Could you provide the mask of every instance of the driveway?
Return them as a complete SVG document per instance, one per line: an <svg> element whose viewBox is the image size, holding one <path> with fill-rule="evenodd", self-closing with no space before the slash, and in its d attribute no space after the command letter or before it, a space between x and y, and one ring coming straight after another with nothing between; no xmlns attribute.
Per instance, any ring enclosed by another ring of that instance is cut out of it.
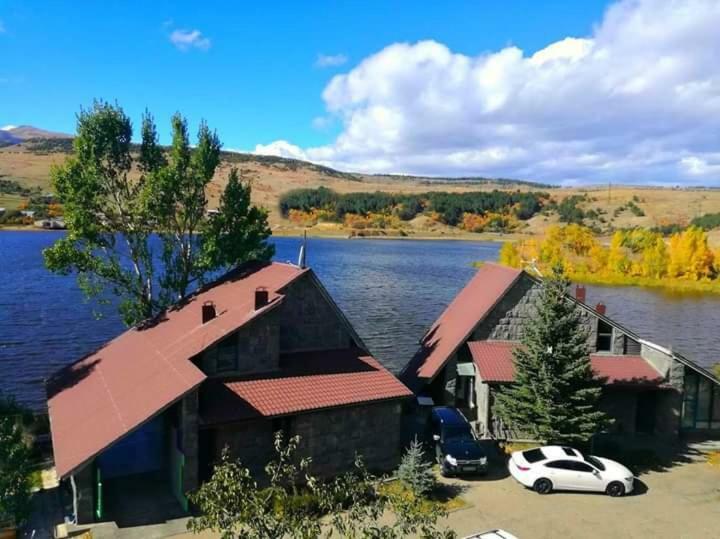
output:
<svg viewBox="0 0 720 539"><path fill-rule="evenodd" d="M486 479L471 481L454 480L449 481L464 489L463 497L471 506L451 514L445 523L457 532L460 537L488 529L502 528L516 535L519 539L564 538L674 538L692 539L720 537L720 470L710 466L705 462L689 462L675 465L663 471L651 471L641 475L634 494L621 498L613 498L603 495L584 493L554 493L542 496L524 488L499 469Z"/></svg>

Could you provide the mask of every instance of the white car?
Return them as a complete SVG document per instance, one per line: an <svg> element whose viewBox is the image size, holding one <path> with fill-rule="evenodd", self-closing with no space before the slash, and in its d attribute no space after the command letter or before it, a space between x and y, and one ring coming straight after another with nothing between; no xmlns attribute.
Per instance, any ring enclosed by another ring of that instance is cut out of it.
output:
<svg viewBox="0 0 720 539"><path fill-rule="evenodd" d="M475 534L466 537L463 539L518 539L516 536L506 531L499 529L493 530Z"/></svg>
<svg viewBox="0 0 720 539"><path fill-rule="evenodd" d="M616 497L632 492L634 485L634 475L626 467L614 461L604 458L592 456L584 456L576 449L560 446L546 446L512 453L508 466L510 474L521 484L541 494L546 494L556 490L566 490L604 492L611 496Z"/></svg>

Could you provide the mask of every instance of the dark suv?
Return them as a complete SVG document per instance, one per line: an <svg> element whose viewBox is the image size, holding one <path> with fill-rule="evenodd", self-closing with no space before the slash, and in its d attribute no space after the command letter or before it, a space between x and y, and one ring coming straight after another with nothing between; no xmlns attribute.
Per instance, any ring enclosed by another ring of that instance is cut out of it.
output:
<svg viewBox="0 0 720 539"><path fill-rule="evenodd" d="M442 475L481 474L487 472L488 462L487 455L476 438L470 424L460 411L451 407L436 407L432 410L431 419L432 436L435 446L436 458L441 467Z"/></svg>

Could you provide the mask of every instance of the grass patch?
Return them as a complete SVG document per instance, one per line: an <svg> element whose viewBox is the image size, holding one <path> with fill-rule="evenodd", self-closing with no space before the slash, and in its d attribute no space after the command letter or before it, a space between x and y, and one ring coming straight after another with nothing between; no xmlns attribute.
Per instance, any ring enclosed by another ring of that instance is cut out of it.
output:
<svg viewBox="0 0 720 539"><path fill-rule="evenodd" d="M0 207L4 208L9 211L12 210L16 210L27 198L19 195L9 194L0 194Z"/></svg>
<svg viewBox="0 0 720 539"><path fill-rule="evenodd" d="M461 487L454 485L438 483L427 499L421 501L421 506L422 510L429 512L434 505L439 504L445 511L450 512L458 510L470 506L460 495ZM409 499L415 498L413 492L401 481L395 479L381 484L378 489L378 494L386 496L400 496Z"/></svg>

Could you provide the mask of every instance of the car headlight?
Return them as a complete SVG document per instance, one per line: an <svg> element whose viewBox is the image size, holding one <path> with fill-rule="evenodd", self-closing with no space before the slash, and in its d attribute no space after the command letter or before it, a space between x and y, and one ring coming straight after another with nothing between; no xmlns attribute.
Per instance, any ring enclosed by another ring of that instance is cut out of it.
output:
<svg viewBox="0 0 720 539"><path fill-rule="evenodd" d="M448 454L447 456L446 454L446 460L450 465L455 466L457 465L457 459Z"/></svg>
<svg viewBox="0 0 720 539"><path fill-rule="evenodd" d="M487 463L487 457L481 457L479 460L480 464L482 465L486 465Z"/></svg>

